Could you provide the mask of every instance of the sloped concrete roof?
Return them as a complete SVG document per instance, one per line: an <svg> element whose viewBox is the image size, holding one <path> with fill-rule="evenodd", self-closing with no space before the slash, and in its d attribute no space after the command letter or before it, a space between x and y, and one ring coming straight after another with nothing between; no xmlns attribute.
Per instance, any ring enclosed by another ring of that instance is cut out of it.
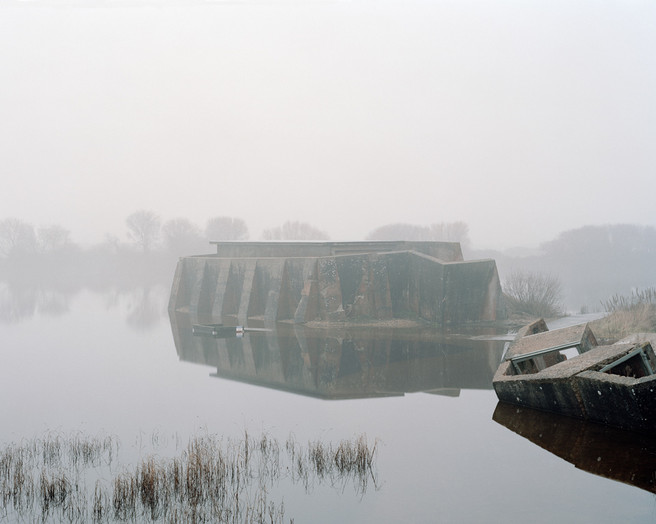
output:
<svg viewBox="0 0 656 524"><path fill-rule="evenodd" d="M506 358L529 353L539 350L550 348L567 344L575 345L584 343L588 328L588 324L582 324L551 331L547 331L531 335L524 336L517 339L507 351Z"/></svg>

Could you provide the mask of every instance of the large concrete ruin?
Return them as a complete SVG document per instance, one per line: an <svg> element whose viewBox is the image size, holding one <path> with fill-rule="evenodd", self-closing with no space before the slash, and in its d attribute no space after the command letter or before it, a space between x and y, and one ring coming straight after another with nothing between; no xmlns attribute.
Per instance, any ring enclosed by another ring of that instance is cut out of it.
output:
<svg viewBox="0 0 656 524"><path fill-rule="evenodd" d="M464 261L459 243L437 242L215 242L217 254L182 257L178 263L171 292L169 311L187 313L195 321L271 328L277 323L388 321L394 319L410 319L438 325L473 322L494 321L504 317L501 288L495 262L491 260Z"/></svg>

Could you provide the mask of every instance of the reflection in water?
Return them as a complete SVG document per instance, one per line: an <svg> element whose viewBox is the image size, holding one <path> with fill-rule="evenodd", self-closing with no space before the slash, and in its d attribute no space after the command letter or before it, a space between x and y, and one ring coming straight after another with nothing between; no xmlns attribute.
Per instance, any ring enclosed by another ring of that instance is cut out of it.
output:
<svg viewBox="0 0 656 524"><path fill-rule="evenodd" d="M0 281L0 324L16 324L29 319L37 315L52 317L62 316L70 312L70 303L80 291L60 290L49 287L37 282L15 281ZM169 290L166 286L157 284L151 285L135 285L128 288L112 288L105 293L105 308L109 310L118 309L124 311L126 323L132 328L139 331L143 331L151 329L158 325L165 316Z"/></svg>
<svg viewBox="0 0 656 524"><path fill-rule="evenodd" d="M492 378L503 353L504 341L475 339L467 337L447 337L432 330L365 328L342 328L337 330L311 329L300 325L278 324L277 330L269 332L247 332L241 337L224 338L192 335L192 321L188 315L177 312L170 315L176 349L181 360L217 367L214 376L325 399L343 399L402 395L409 392L426 392L457 397L461 389L491 389Z"/></svg>
<svg viewBox="0 0 656 524"><path fill-rule="evenodd" d="M30 318L38 313L48 316L59 316L69 312L69 295L54 289L41 288L35 285L18 285L13 282L0 282L0 322L6 324L14 324Z"/></svg>
<svg viewBox="0 0 656 524"><path fill-rule="evenodd" d="M594 423L555 414L499 403L494 411L493 420L561 458L573 464L577 468L607 478L628 484L656 494L656 444L653 440L638 434Z"/></svg>
<svg viewBox="0 0 656 524"><path fill-rule="evenodd" d="M96 251L90 251L78 256L61 260L45 257L31 256L9 262L0 259L0 323L15 324L37 315L58 316L69 313L71 301L84 290L110 295L106 307L126 306L126 322L132 327L139 330L150 329L160 322L165 314L171 278L177 260L160 256L126 252L119 255Z"/></svg>
<svg viewBox="0 0 656 524"><path fill-rule="evenodd" d="M34 315L36 309L37 297L34 289L25 290L25 292L18 292L12 289L7 282L0 282L0 320L6 324L13 324L19 322L23 319L28 318Z"/></svg>
<svg viewBox="0 0 656 524"><path fill-rule="evenodd" d="M110 310L117 310L124 314L127 325L137 331L146 331L155 328L166 314L166 304L168 297L168 289L162 285L137 286L127 289L114 289L105 296L105 309Z"/></svg>
<svg viewBox="0 0 656 524"><path fill-rule="evenodd" d="M163 303L161 289L154 289L147 287L142 287L133 291L128 306L128 311L126 319L128 325L138 330L147 330L152 328L158 324L163 315Z"/></svg>

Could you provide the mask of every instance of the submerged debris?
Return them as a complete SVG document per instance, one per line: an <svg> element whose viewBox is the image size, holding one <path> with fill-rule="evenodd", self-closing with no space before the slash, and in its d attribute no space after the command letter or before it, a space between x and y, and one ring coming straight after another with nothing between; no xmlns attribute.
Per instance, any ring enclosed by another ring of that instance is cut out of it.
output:
<svg viewBox="0 0 656 524"><path fill-rule="evenodd" d="M656 387L656 356L649 341L598 346L594 335L587 324L550 332L542 319L525 327L508 350L494 377L493 385L500 401L602 423L625 429L648 433L656 433L656 406L654 402Z"/></svg>

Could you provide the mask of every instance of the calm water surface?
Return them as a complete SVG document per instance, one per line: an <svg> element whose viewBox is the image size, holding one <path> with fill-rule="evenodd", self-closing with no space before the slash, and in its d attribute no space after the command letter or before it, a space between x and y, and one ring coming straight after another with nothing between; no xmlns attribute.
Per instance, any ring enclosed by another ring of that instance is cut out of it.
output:
<svg viewBox="0 0 656 524"><path fill-rule="evenodd" d="M300 442L319 439L335 442L364 433L370 442L378 441L377 482L361 494L348 485L320 485L311 490L283 483L270 495L285 502L285 515L298 523L315 522L650 522L656 520L654 445L633 435L498 405L490 380L503 351L503 342L402 331L315 331L287 326L276 333L247 334L241 339L192 336L190 319L180 316L169 318L167 311L168 285L100 293L84 291L68 296L38 292L22 297L0 283L1 344L0 353L0 439L4 444L53 432L115 435L121 441L121 456L128 465L149 454L167 455L177 453L191 435L207 432L238 438L246 430L284 440L291 434Z"/></svg>

